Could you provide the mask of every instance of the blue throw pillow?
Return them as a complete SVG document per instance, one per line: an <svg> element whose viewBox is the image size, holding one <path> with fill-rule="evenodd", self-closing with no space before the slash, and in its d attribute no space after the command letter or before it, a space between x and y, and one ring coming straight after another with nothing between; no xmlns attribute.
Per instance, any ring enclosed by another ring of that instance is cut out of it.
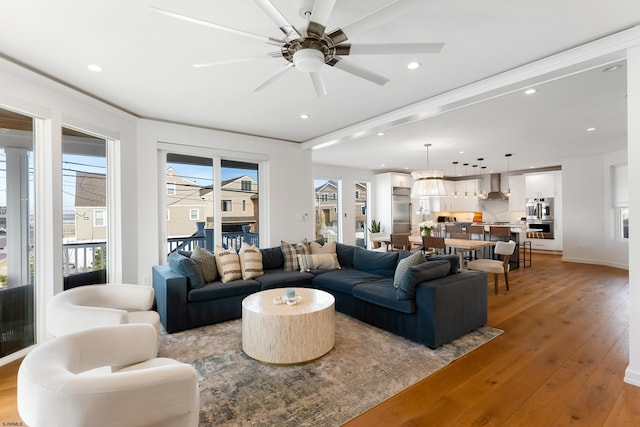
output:
<svg viewBox="0 0 640 427"><path fill-rule="evenodd" d="M172 252L169 257L169 266L177 273L187 277L188 285L189 289L196 289L205 285L204 280L199 268L195 261L177 252Z"/></svg>
<svg viewBox="0 0 640 427"><path fill-rule="evenodd" d="M439 261L429 261L409 268L405 273L401 279L396 293L396 297L398 300L415 298L416 292L416 287L418 283L424 282L447 276L450 270L450 263L446 260L441 260Z"/></svg>
<svg viewBox="0 0 640 427"><path fill-rule="evenodd" d="M393 277L394 275L398 260L398 252L378 252L368 250L358 247L354 251L353 266L358 270L387 277Z"/></svg>
<svg viewBox="0 0 640 427"><path fill-rule="evenodd" d="M355 252L356 247L350 245L346 245L341 243L336 243L336 252L338 259L338 261L342 268L353 268L354 250Z"/></svg>
<svg viewBox="0 0 640 427"><path fill-rule="evenodd" d="M459 255L427 255L427 261L435 261L446 260L450 262L450 273L453 274L459 273L458 272L460 261Z"/></svg>
<svg viewBox="0 0 640 427"><path fill-rule="evenodd" d="M393 283L394 287L398 288L402 278L410 267L421 264L426 262L426 258L422 252L415 252L409 256L399 260L395 271Z"/></svg>
<svg viewBox="0 0 640 427"><path fill-rule="evenodd" d="M259 250L262 252L262 262L264 270L271 269L279 268L283 268L284 262L284 258L280 247L274 247L270 248L264 248Z"/></svg>

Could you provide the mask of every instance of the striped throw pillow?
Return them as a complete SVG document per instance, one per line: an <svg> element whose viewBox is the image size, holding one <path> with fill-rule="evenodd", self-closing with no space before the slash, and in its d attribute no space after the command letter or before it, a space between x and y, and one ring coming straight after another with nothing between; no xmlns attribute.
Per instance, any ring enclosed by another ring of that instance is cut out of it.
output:
<svg viewBox="0 0 640 427"><path fill-rule="evenodd" d="M218 245L216 245L214 253L215 253L216 265L222 282L225 283L242 278L240 263L238 255L233 249L225 249Z"/></svg>
<svg viewBox="0 0 640 427"><path fill-rule="evenodd" d="M256 246L247 244L246 242L243 242L239 254L242 277L245 280L263 275L264 274L262 260L262 253Z"/></svg>

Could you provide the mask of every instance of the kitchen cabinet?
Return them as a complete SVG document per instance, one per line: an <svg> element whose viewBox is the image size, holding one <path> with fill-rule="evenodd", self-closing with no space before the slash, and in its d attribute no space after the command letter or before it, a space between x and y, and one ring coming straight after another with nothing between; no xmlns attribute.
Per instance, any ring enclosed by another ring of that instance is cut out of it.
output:
<svg viewBox="0 0 640 427"><path fill-rule="evenodd" d="M525 175L525 198L555 197L555 173L551 172L546 173L528 174Z"/></svg>
<svg viewBox="0 0 640 427"><path fill-rule="evenodd" d="M394 215L394 206L393 199L394 188L402 188L409 192L412 184L412 179L409 174L393 173L389 172L375 175L373 180L374 192L373 209L371 218L381 222L381 231L387 235L393 231L394 216L397 220L397 213ZM407 209L411 208L408 205Z"/></svg>
<svg viewBox="0 0 640 427"><path fill-rule="evenodd" d="M478 210L478 200L472 196L477 189L478 181L476 178L471 180L453 181L445 181L445 188L448 196L439 198L439 211L444 211L448 212L457 211L467 211L472 212ZM464 197L465 185L468 195L466 198ZM458 197L453 196L457 189Z"/></svg>
<svg viewBox="0 0 640 427"><path fill-rule="evenodd" d="M516 175L508 178L508 184L511 190L511 194L509 198L509 211L525 211L525 177L522 175Z"/></svg>

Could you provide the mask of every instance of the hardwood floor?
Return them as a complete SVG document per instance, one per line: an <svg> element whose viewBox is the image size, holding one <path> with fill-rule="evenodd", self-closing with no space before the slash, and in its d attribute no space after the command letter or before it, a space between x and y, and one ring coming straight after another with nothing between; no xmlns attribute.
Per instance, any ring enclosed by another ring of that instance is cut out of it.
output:
<svg viewBox="0 0 640 427"><path fill-rule="evenodd" d="M501 277L499 294L494 296L492 279L488 287L489 305L489 325L505 330L502 335L346 424L345 427L374 426L555 426L575 425L596 426L623 426L640 425L640 388L623 383L624 372L628 363L628 271L613 268L562 262L559 255L534 254L533 268L514 270L510 275L510 292L506 291ZM0 368L0 424L21 422L16 407L16 374L19 362Z"/></svg>

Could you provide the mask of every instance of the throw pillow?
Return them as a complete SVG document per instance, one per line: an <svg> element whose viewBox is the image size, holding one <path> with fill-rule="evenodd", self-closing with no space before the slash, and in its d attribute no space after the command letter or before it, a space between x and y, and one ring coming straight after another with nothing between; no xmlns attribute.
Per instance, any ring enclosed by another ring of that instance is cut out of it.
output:
<svg viewBox="0 0 640 427"><path fill-rule="evenodd" d="M415 298L416 294L416 287L419 283L447 276L449 274L450 266L449 261L442 260L440 261L429 261L409 268L402 277L396 293L396 299L401 300Z"/></svg>
<svg viewBox="0 0 640 427"><path fill-rule="evenodd" d="M298 254L303 254L305 255L310 253L309 246L306 237L304 240L294 245L285 241L281 241L281 249L283 254L284 260L284 271L299 271L299 265L297 257Z"/></svg>
<svg viewBox="0 0 640 427"><path fill-rule="evenodd" d="M311 270L326 269L339 269L341 268L338 262L337 256L334 252L333 254L312 254L308 255L300 254L297 255L300 268L300 272L306 272Z"/></svg>
<svg viewBox="0 0 640 427"><path fill-rule="evenodd" d="M278 268L283 268L284 262L283 253L280 247L274 247L270 248L264 248L260 249L262 254L262 258L263 270L273 269Z"/></svg>
<svg viewBox="0 0 640 427"><path fill-rule="evenodd" d="M216 263L222 282L225 283L242 278L240 263L238 255L233 249L225 249L218 245L216 245L214 253L215 255Z"/></svg>
<svg viewBox="0 0 640 427"><path fill-rule="evenodd" d="M242 278L245 280L263 275L264 274L262 260L262 253L256 246L247 244L246 242L243 242L239 254L240 263Z"/></svg>
<svg viewBox="0 0 640 427"><path fill-rule="evenodd" d="M453 274L459 273L458 272L460 261L459 255L428 255L426 260L431 261L448 260L450 263L450 273Z"/></svg>
<svg viewBox="0 0 640 427"><path fill-rule="evenodd" d="M410 267L421 264L426 262L426 258L422 252L417 252L402 259L398 263L394 276L393 284L396 289L399 287L402 278Z"/></svg>
<svg viewBox="0 0 640 427"><path fill-rule="evenodd" d="M323 245L323 244L314 241L310 243L311 254L336 254L336 242L334 241L328 242Z"/></svg>
<svg viewBox="0 0 640 427"><path fill-rule="evenodd" d="M177 252L172 252L168 257L169 266L177 273L187 277L187 280L189 289L195 289L204 286L204 280L200 271L195 261Z"/></svg>
<svg viewBox="0 0 640 427"><path fill-rule="evenodd" d="M358 247L354 249L353 267L359 270L388 277L393 277L398 263L398 252L386 252L384 253L371 251Z"/></svg>
<svg viewBox="0 0 640 427"><path fill-rule="evenodd" d="M214 254L200 247L196 247L191 255L191 259L194 260L200 270L205 283L213 282L217 279L218 273Z"/></svg>

